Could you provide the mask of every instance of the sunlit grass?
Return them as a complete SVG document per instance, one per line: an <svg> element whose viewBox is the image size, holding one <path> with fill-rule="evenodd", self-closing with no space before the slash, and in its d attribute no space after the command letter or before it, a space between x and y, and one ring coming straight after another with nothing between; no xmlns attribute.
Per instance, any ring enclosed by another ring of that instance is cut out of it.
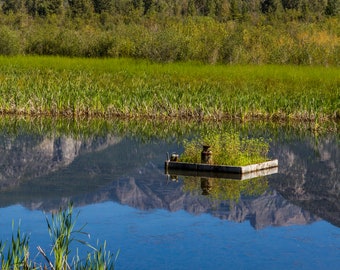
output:
<svg viewBox="0 0 340 270"><path fill-rule="evenodd" d="M86 59L51 57L18 57L8 58L0 57L0 111L4 114L59 115L74 117L87 117L91 116L110 117L116 116L133 117L164 117L198 119L212 119L216 120L233 118L246 119L256 118L269 119L287 119L320 121L340 118L340 70L336 68L291 66L240 66L208 65L193 63L155 64L147 61L124 59Z"/></svg>
<svg viewBox="0 0 340 270"><path fill-rule="evenodd" d="M201 163L201 153L203 145L209 145L212 152L212 157L211 164L225 165L242 166L267 161L268 159L267 155L269 151L269 143L262 138L241 138L239 133L234 131L224 132L208 131L207 133L196 138L184 141L184 152L179 156L179 161L184 162L197 163Z"/></svg>

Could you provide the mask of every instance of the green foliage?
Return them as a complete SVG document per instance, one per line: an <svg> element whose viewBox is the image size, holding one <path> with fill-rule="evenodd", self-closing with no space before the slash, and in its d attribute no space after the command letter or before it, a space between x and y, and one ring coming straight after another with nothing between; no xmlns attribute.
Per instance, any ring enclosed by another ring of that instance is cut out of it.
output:
<svg viewBox="0 0 340 270"><path fill-rule="evenodd" d="M184 153L179 157L181 162L201 163L201 153L203 145L209 145L212 152L213 159L213 164L242 166L267 161L267 154L269 150L269 144L262 138L240 138L239 134L233 131L221 133L212 131L193 139L184 141Z"/></svg>
<svg viewBox="0 0 340 270"><path fill-rule="evenodd" d="M26 0L25 6L26 6L28 14L32 16L36 16L45 17L54 14L58 14L61 12L62 2L61 0Z"/></svg>
<svg viewBox="0 0 340 270"><path fill-rule="evenodd" d="M0 55L15 55L19 53L20 51L20 39L17 32L10 29L9 27L5 26L0 26Z"/></svg>
<svg viewBox="0 0 340 270"><path fill-rule="evenodd" d="M336 66L340 64L340 56L339 1L277 0L236 1L232 0L190 0L186 1L144 0L121 0L117 1L99 0L24 0L20 1L0 0L1 6L0 18L3 27L7 27L3 38L6 47L0 46L0 54L59 55L77 57L123 57L142 58L161 62L184 61L198 61L207 63L240 64L284 64Z"/></svg>
<svg viewBox="0 0 340 270"><path fill-rule="evenodd" d="M325 8L325 14L329 16L336 16L338 13L339 15L340 5L338 0L328 0L327 3L327 4Z"/></svg>
<svg viewBox="0 0 340 270"><path fill-rule="evenodd" d="M113 270L114 268L115 261L117 260L119 253L117 252L116 256L109 251L106 250L106 243L105 241L102 245L97 242L97 246L92 253L88 253L85 261L81 260L77 255L75 258L73 264L74 264L73 269L77 270L86 269L93 269L104 270L108 269L109 270Z"/></svg>
<svg viewBox="0 0 340 270"><path fill-rule="evenodd" d="M22 1L20 0L5 0L0 2L0 6L2 7L2 11L6 14L15 13L19 11L22 4ZM2 2L2 6L1 4Z"/></svg>
<svg viewBox="0 0 340 270"><path fill-rule="evenodd" d="M240 119L244 120L256 118L263 119L287 119L317 121L336 120L339 116L339 72L337 68L278 66L223 66L199 65L194 63L156 64L144 61L137 61L122 59L74 59L55 57L2 57L0 61L0 112L8 114L41 115L77 117L112 117L117 116L136 117L183 118L203 120Z"/></svg>
<svg viewBox="0 0 340 270"><path fill-rule="evenodd" d="M76 17L84 18L89 16L92 14L93 6L90 0L68 0L67 2L69 6L69 11L68 9L69 16L73 18Z"/></svg>
<svg viewBox="0 0 340 270"><path fill-rule="evenodd" d="M29 236L26 234L22 234L20 227L20 223L17 229L16 234L14 232L14 222L12 225L12 235L11 244L6 249L6 243L0 242L0 269L6 270L9 269L19 270L20 269L31 269L31 264L29 260Z"/></svg>
<svg viewBox="0 0 340 270"><path fill-rule="evenodd" d="M118 254L114 257L114 254L106 250L106 241L103 245L97 242L97 247L94 247L82 240L74 237L75 234L88 234L83 231L84 226L79 229L75 229L76 221L77 217L74 219L73 208L70 204L67 209L64 210L60 209L57 213L53 214L51 220L46 218L48 230L52 243L52 253L55 259L51 260L46 253L41 247L37 248L46 261L49 268L55 270L72 269L85 269L113 270ZM0 268L4 270L8 270L12 269L17 270L22 269L26 270L35 269L47 269L47 265L40 265L40 266L30 259L29 246L29 239L26 234L22 235L19 225L16 235L13 234L11 244L7 249L7 253L5 252L6 248L6 243L0 242ZM69 258L71 245L73 241L76 241L87 246L93 250L93 252L89 252L85 260L81 259L78 254L71 259Z"/></svg>
<svg viewBox="0 0 340 270"><path fill-rule="evenodd" d="M60 211L56 214L52 213L52 220L50 221L47 219L48 232L52 241L52 246L54 257L54 269L65 269L69 268L68 259L70 252L70 246L74 239L73 237L75 222L73 219L73 209L70 205L70 207L64 211ZM82 232L80 230L75 232Z"/></svg>

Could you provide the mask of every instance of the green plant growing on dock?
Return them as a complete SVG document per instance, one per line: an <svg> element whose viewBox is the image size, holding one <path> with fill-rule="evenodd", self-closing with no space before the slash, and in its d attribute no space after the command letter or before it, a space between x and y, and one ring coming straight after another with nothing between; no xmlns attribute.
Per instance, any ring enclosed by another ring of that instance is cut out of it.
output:
<svg viewBox="0 0 340 270"><path fill-rule="evenodd" d="M209 132L201 137L197 137L191 140L184 140L184 151L180 158L180 162L201 163L201 153L203 145L209 145L213 155L213 164L241 166L268 161L267 155L269 150L269 144L262 138L241 138L237 132L225 132L221 133L215 132Z"/></svg>
<svg viewBox="0 0 340 270"><path fill-rule="evenodd" d="M40 246L36 247L48 264L39 264L30 259L29 244L29 238L26 234L22 234L19 226L16 234L12 233L12 238L11 245L6 246L6 242L0 241L0 269L5 270L17 270L22 269L24 270L39 269L64 270L75 269L79 270L86 269L113 270L118 253L115 255L106 249L106 241L102 245L97 241L96 247L81 239L75 238L75 234L80 234L89 235L83 231L85 225L78 229L75 229L76 221L78 215L74 218L73 207L70 203L67 209L60 209L56 214L52 214L51 221L46 216L47 225L49 234L52 241L52 248L51 255L53 259L49 258L48 254ZM78 254L70 259L71 247L72 242L77 242L87 246L93 251L87 253L86 259L81 259Z"/></svg>

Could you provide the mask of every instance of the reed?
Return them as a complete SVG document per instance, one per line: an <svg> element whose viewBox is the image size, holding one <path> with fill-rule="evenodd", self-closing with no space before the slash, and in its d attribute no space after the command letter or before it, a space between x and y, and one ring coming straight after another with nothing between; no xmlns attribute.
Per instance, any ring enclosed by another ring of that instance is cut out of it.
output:
<svg viewBox="0 0 340 270"><path fill-rule="evenodd" d="M106 241L102 245L97 241L96 248L80 238L76 238L75 235L80 234L89 235L83 231L85 226L75 229L77 217L74 216L72 204L70 204L67 209L61 209L56 213L52 215L51 220L46 217L47 225L49 234L52 241L52 253L53 259L49 257L48 253L39 246L37 248L39 252L46 262L46 264L44 264L31 260L29 250L29 238L27 234L22 234L19 225L16 234L12 233L12 239L11 244L7 247L5 242L0 242L0 269L5 270L17 270L21 269L25 270L42 269L60 270L77 269L77 270L88 269L113 270L119 253L115 255L106 249ZM88 252L85 259L81 259L78 254L70 258L71 249L73 242L77 242L90 248L93 252Z"/></svg>
<svg viewBox="0 0 340 270"><path fill-rule="evenodd" d="M12 224L12 236L10 245L6 249L6 243L0 241L0 269L6 270L7 269L19 270L20 269L31 269L32 265L29 259L29 237L27 234L23 234L20 229L20 222L15 234L14 231L14 221Z"/></svg>
<svg viewBox="0 0 340 270"><path fill-rule="evenodd" d="M340 74L338 68L269 65L261 66L214 66L195 63L183 63L161 64L125 59L74 59L55 57L14 57L10 58L0 57L0 110L1 114L43 115L77 117L104 117L108 118L117 116L130 117L183 118L205 120L217 120L234 118L243 119L288 119L317 121L338 120L340 116Z"/></svg>

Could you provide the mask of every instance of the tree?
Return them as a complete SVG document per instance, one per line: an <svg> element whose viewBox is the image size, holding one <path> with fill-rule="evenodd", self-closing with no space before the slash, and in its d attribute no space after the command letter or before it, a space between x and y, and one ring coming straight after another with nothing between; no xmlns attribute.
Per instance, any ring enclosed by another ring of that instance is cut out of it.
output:
<svg viewBox="0 0 340 270"><path fill-rule="evenodd" d="M4 0L3 2L2 9L5 14L9 14L11 12L15 13L19 11L20 9L22 4L21 0Z"/></svg>
<svg viewBox="0 0 340 270"><path fill-rule="evenodd" d="M62 4L62 0L26 0L25 6L26 6L28 14L35 16L37 15L41 17L45 17L45 16L53 14L57 14L60 12Z"/></svg>
<svg viewBox="0 0 340 270"><path fill-rule="evenodd" d="M193 0L189 0L188 3L188 7L187 9L188 15L193 16L197 15L197 10L195 5L195 1Z"/></svg>
<svg viewBox="0 0 340 270"><path fill-rule="evenodd" d="M92 2L94 9L95 12L100 14L101 13L105 11L109 12L110 11L112 10L113 6L113 1L111 0L92 0ZM119 3L115 4L118 5L123 1L114 1Z"/></svg>
<svg viewBox="0 0 340 270"><path fill-rule="evenodd" d="M93 6L93 4L89 1L91 0L68 0L68 2L71 14L69 14L73 17L80 17L88 15L92 12Z"/></svg>
<svg viewBox="0 0 340 270"><path fill-rule="evenodd" d="M338 0L328 0L327 3L325 10L325 14L329 16L334 16L338 14L339 12L339 8L340 10Z"/></svg>
<svg viewBox="0 0 340 270"><path fill-rule="evenodd" d="M289 9L293 9L298 10L300 2L300 0L282 0L282 5L285 10Z"/></svg>
<svg viewBox="0 0 340 270"><path fill-rule="evenodd" d="M277 4L275 0L266 0L262 1L260 5L261 5L260 10L261 8L261 12L266 14L270 13L274 13L275 12L277 8Z"/></svg>
<svg viewBox="0 0 340 270"><path fill-rule="evenodd" d="M241 16L240 8L239 3L239 1L235 0L231 0L230 3L230 14L232 19L235 20L239 19Z"/></svg>

